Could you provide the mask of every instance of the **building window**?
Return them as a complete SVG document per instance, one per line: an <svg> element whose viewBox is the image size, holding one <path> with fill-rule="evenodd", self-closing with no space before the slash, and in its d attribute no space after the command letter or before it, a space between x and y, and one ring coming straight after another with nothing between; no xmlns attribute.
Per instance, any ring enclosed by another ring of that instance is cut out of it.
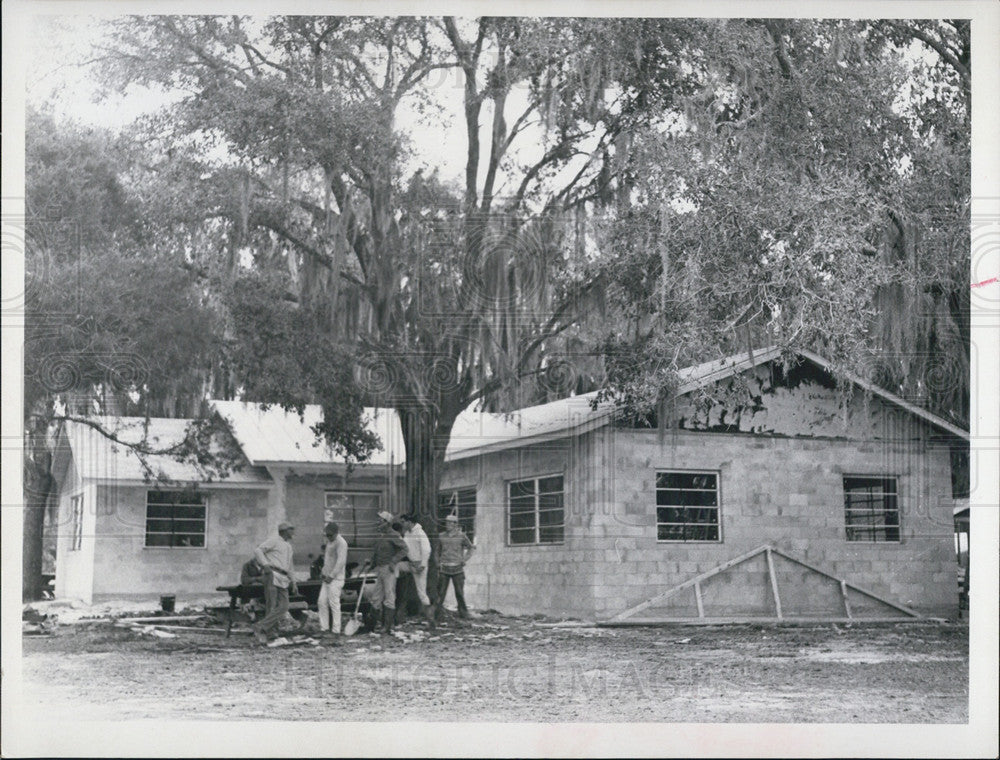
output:
<svg viewBox="0 0 1000 760"><path fill-rule="evenodd" d="M190 491L148 491L147 498L145 547L204 547L206 531L206 498L204 494Z"/></svg>
<svg viewBox="0 0 1000 760"><path fill-rule="evenodd" d="M446 517L454 511L457 511L460 527L471 542L474 538L476 507L476 491L475 487L446 490L439 492L436 518L439 529L443 529Z"/></svg>
<svg viewBox="0 0 1000 760"><path fill-rule="evenodd" d="M372 548L377 538L378 511L382 510L380 492L359 492L337 491L326 493L326 503L324 513L324 523L336 522L341 534L352 548Z"/></svg>
<svg viewBox="0 0 1000 760"><path fill-rule="evenodd" d="M550 476L546 477L515 481L508 483L508 541L510 545L553 544L562 543L564 535L564 517L563 476Z"/></svg>
<svg viewBox="0 0 1000 760"><path fill-rule="evenodd" d="M69 549L72 551L80 550L82 546L83 524L83 495L72 496L70 501L71 511L71 537Z"/></svg>
<svg viewBox="0 0 1000 760"><path fill-rule="evenodd" d="M896 477L845 476L843 480L844 488L846 537L848 541L859 542L900 542L900 518L898 504Z"/></svg>
<svg viewBox="0 0 1000 760"><path fill-rule="evenodd" d="M720 542L718 476L715 472L687 472L656 472L657 541L708 542Z"/></svg>

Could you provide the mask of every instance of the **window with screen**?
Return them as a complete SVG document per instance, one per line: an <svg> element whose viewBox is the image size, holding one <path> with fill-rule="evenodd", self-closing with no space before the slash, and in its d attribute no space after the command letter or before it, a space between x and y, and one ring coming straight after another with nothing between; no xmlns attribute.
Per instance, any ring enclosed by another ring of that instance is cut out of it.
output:
<svg viewBox="0 0 1000 760"><path fill-rule="evenodd" d="M900 542L900 515L898 506L897 483L895 477L845 476L843 480L844 487L846 536L848 541L857 542Z"/></svg>
<svg viewBox="0 0 1000 760"><path fill-rule="evenodd" d="M657 541L674 542L720 542L719 500L718 474L713 472L661 471L656 474Z"/></svg>
<svg viewBox="0 0 1000 760"><path fill-rule="evenodd" d="M457 511L460 527L471 542L474 538L476 510L476 491L474 487L450 489L439 492L436 518L439 530L443 530L446 517L454 511Z"/></svg>
<svg viewBox="0 0 1000 760"><path fill-rule="evenodd" d="M564 508L563 477L558 475L513 481L508 483L508 541L510 545L556 544L564 542Z"/></svg>
<svg viewBox="0 0 1000 760"><path fill-rule="evenodd" d="M200 548L205 546L206 526L206 498L204 494L190 491L148 491L147 495L145 537L145 547L191 547Z"/></svg>

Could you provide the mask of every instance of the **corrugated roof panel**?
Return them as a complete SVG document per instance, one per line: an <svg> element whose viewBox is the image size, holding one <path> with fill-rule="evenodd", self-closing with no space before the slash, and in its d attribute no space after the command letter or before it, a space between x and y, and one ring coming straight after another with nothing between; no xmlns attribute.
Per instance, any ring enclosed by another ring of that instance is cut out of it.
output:
<svg viewBox="0 0 1000 760"><path fill-rule="evenodd" d="M256 464L277 463L343 464L344 458L334 454L323 440L317 437L312 428L322 420L322 408L318 405L306 405L302 416L273 405L264 408L261 404L250 402L212 400L212 405L224 419L229 421L235 437L250 461ZM377 434L382 442L382 449L373 453L368 463L382 466L391 462L400 463L406 458L399 422L395 412L382 409L364 408L368 429Z"/></svg>
<svg viewBox="0 0 1000 760"><path fill-rule="evenodd" d="M118 443L90 425L82 422L70 421L65 424L64 433L72 451L76 469L81 478L102 480L135 481L151 480L160 477L183 482L204 481L204 475L193 464L180 461L168 454L151 454L144 457L146 467L130 444L143 444L152 450L165 450L183 441L186 429L191 420L181 419L121 417L94 417L93 422L122 442ZM267 483L271 478L257 468L248 466L216 481L230 483Z"/></svg>

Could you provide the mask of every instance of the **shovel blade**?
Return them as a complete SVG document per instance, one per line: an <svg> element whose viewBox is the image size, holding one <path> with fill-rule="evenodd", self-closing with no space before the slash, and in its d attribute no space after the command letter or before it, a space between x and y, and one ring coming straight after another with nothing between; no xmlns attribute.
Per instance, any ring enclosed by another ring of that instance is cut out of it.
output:
<svg viewBox="0 0 1000 760"><path fill-rule="evenodd" d="M345 625L343 632L343 635L347 636L351 636L357 633L357 631L362 627L362 622L356 618L350 618Z"/></svg>

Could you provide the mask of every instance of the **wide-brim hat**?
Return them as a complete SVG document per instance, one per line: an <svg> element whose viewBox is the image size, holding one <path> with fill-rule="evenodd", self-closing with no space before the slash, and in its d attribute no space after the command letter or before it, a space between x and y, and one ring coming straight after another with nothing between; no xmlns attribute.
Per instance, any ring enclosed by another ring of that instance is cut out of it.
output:
<svg viewBox="0 0 1000 760"><path fill-rule="evenodd" d="M393 522L394 518L392 514L387 511L382 510L378 512L379 519L389 523Z"/></svg>
<svg viewBox="0 0 1000 760"><path fill-rule="evenodd" d="M293 530L295 526L288 522L281 522L278 526L278 531L280 532L288 530Z"/></svg>

